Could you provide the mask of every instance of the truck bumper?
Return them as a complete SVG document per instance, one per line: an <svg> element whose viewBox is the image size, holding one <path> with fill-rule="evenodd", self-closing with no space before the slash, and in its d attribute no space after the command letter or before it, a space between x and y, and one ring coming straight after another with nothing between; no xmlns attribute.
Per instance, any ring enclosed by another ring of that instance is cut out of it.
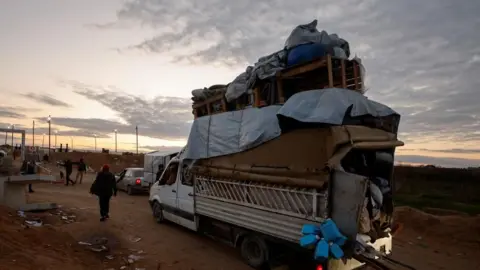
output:
<svg viewBox="0 0 480 270"><path fill-rule="evenodd" d="M342 270L361 269L367 265L364 264L353 258L346 261L346 264L341 260L337 260L333 259L329 260L328 265L328 270ZM376 240L375 243L367 243L370 245L376 249L376 250L389 255L392 253L392 248L393 238L390 234L388 237L381 238Z"/></svg>
<svg viewBox="0 0 480 270"><path fill-rule="evenodd" d="M145 186L133 185L135 186L131 186L132 190L137 193L149 193L150 188L149 186Z"/></svg>

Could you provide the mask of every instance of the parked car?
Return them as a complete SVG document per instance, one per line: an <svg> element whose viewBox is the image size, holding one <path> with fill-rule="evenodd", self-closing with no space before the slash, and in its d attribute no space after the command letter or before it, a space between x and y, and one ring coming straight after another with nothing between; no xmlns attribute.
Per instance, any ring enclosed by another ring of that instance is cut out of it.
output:
<svg viewBox="0 0 480 270"><path fill-rule="evenodd" d="M148 181L144 180L144 168L125 168L122 172L116 175L117 189L126 191L129 196L135 193L148 193L151 185L153 184Z"/></svg>

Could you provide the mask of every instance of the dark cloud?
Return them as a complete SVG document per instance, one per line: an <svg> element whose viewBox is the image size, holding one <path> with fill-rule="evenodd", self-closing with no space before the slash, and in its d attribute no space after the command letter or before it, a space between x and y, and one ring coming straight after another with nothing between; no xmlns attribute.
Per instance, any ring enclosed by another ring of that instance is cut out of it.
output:
<svg viewBox="0 0 480 270"><path fill-rule="evenodd" d="M150 152L157 151L165 154L169 154L173 153L178 152L182 149L182 147L174 146L154 146L146 145L142 145L138 147L140 148L139 149L145 150Z"/></svg>
<svg viewBox="0 0 480 270"><path fill-rule="evenodd" d="M14 118L19 119L26 118L26 115L23 113L32 112L36 112L41 111L40 109L30 108L21 107L17 106L0 106L0 118Z"/></svg>
<svg viewBox="0 0 480 270"><path fill-rule="evenodd" d="M0 118L15 118L19 119L27 117L25 115L6 108L1 108L0 106Z"/></svg>
<svg viewBox="0 0 480 270"><path fill-rule="evenodd" d="M69 130L60 130L58 134L64 136L75 136L94 137L96 134L98 138L109 138L113 134L115 129L117 129L119 133L130 134L135 132L134 130L132 131L130 126L127 126L121 123L116 121L103 119L93 118L84 118L62 117L56 117L51 119L52 127L51 134L54 134L54 128L59 126L63 127L72 128ZM48 127L43 127L38 129L37 127L36 132L43 133L48 133ZM38 118L36 119L45 125L47 122L47 118Z"/></svg>
<svg viewBox="0 0 480 270"><path fill-rule="evenodd" d="M316 0L294 1L238 1L212 0L200 2L196 1L135 0L125 2L117 14L117 21L97 25L97 28L107 29L121 25L138 25L154 29L158 33L129 48L147 52L172 56L174 61L185 60L196 63L223 63L229 65L241 65L252 64L260 57L282 48L286 38L296 25L318 19L318 28L337 33L350 42L351 51L363 59L367 72L368 94L371 98L390 105L402 114L401 136L406 142L439 141L455 140L465 142L480 140L480 112L478 87L480 80L480 31L479 1L470 0L459 2L451 0L400 1L358 0L320 1Z"/></svg>
<svg viewBox="0 0 480 270"><path fill-rule="evenodd" d="M55 120L56 124L74 128L84 129L106 134L111 133L117 128L119 133L130 134L135 134L135 126L138 125L140 135L155 138L171 140L182 140L187 138L190 128L190 123L193 118L190 99L174 97L156 97L152 99L148 99L124 93L122 90L111 86L107 88L93 86L73 81L64 81L61 83L73 88L74 92L91 100L98 102L117 113L124 123L109 120L99 119L60 118Z"/></svg>
<svg viewBox="0 0 480 270"><path fill-rule="evenodd" d="M424 149L422 148L417 150L429 152L445 153L464 154L480 154L480 149L462 149L458 148L448 149Z"/></svg>
<svg viewBox="0 0 480 270"><path fill-rule="evenodd" d="M71 107L71 105L67 103L57 99L47 94L29 93L25 94L21 94L21 96L32 100L38 102L48 105L58 107L63 107L67 108Z"/></svg>
<svg viewBox="0 0 480 270"><path fill-rule="evenodd" d="M438 165L444 167L456 167L460 168L469 167L480 167L480 160L472 159L461 158L445 157L435 157L416 155L396 155L395 160L397 162L406 163L421 164L425 164Z"/></svg>

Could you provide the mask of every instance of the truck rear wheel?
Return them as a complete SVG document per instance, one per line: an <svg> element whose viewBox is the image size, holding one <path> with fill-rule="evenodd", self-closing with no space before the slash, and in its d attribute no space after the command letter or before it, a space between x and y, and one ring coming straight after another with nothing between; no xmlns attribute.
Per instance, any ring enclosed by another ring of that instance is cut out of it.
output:
<svg viewBox="0 0 480 270"><path fill-rule="evenodd" d="M263 267L267 264L269 251L268 246L264 239L257 236L250 235L245 237L241 244L240 251L241 249L241 255L247 264L256 269L259 269Z"/></svg>

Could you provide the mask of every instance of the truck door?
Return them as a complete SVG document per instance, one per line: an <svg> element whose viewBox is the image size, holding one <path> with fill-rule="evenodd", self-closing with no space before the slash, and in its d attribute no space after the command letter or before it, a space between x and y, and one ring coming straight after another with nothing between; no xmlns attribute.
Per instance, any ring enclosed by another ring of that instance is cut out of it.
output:
<svg viewBox="0 0 480 270"><path fill-rule="evenodd" d="M340 230L348 237L352 239L355 239L358 232L358 223L360 212L364 204L368 178L358 175L339 170L335 170L332 177L332 188L331 192L332 202L331 204L332 218L335 222Z"/></svg>
<svg viewBox="0 0 480 270"><path fill-rule="evenodd" d="M162 206L164 211L164 217L172 222L179 223L177 212L177 191L178 181L177 181L178 162L171 162L168 166L164 171L158 183L158 188Z"/></svg>
<svg viewBox="0 0 480 270"><path fill-rule="evenodd" d="M177 204L179 220L181 225L196 231L197 230L197 226L194 209L194 200L193 177L189 173L188 169L189 161L187 160L182 160L180 163L179 170L177 176L177 186L178 184L177 193Z"/></svg>

